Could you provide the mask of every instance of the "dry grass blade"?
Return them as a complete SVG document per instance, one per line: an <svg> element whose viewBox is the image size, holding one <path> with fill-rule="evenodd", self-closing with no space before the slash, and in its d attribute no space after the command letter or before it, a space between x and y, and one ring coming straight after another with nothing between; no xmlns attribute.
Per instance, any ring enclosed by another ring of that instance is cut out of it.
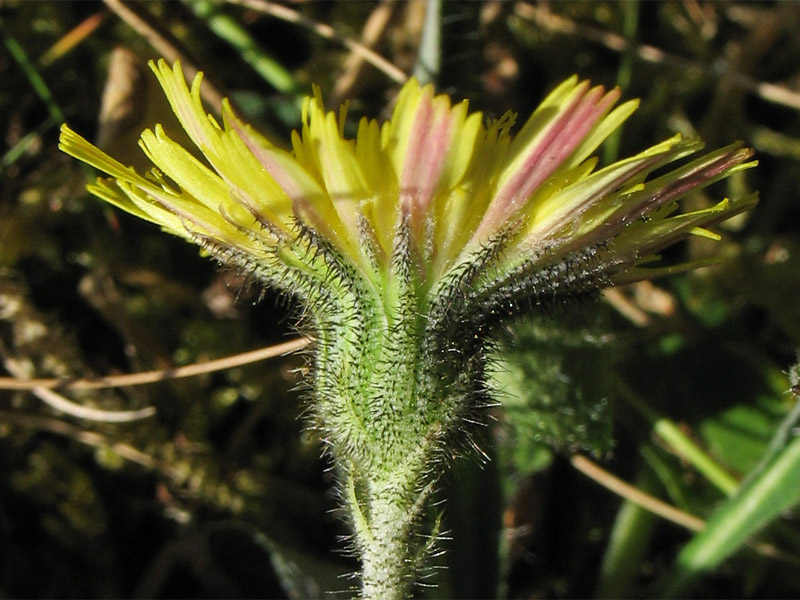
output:
<svg viewBox="0 0 800 600"><path fill-rule="evenodd" d="M301 15L297 12L287 7L264 0L226 0L230 3L244 6L258 12L266 14L303 27L326 39L338 42L355 54L362 57L365 61L371 64L397 83L404 83L408 78L407 74L374 51L360 43L337 33L334 28L326 24L316 22Z"/></svg>
<svg viewBox="0 0 800 600"><path fill-rule="evenodd" d="M366 58L362 53L352 50L350 55L344 62L342 73L337 80L332 93L330 102L332 106L340 105L350 96L356 83L363 72L367 63ZM392 16L396 5L395 0L382 0L370 14L362 29L361 43L365 48L370 49L379 41L385 32Z"/></svg>
<svg viewBox="0 0 800 600"><path fill-rule="evenodd" d="M571 460L573 467L608 490L667 520L692 531L699 531L705 528L706 522L700 518L680 510L654 497L623 481L582 455L574 455ZM800 566L800 557L785 552L771 544L760 542L752 542L747 544L759 554L780 560L793 565Z"/></svg>
<svg viewBox="0 0 800 600"><path fill-rule="evenodd" d="M155 415L156 411L155 407L147 407L140 409L128 411L109 411L85 406L75 403L51 390L39 387L32 389L34 395L54 409L74 417L99 422L113 423L130 422L144 419Z"/></svg>
<svg viewBox="0 0 800 600"><path fill-rule="evenodd" d="M104 9L91 15L63 36L47 50L42 54L39 60L39 66L44 68L49 66L71 51L75 47L97 30L109 13Z"/></svg>
<svg viewBox="0 0 800 600"><path fill-rule="evenodd" d="M67 380L55 378L29 379L25 380L11 377L0 378L0 389L13 390L33 390L37 389L82 390L132 386L195 376L244 365L292 353L308 346L312 341L308 338L300 338L280 344L214 360L169 369L165 369L91 379Z"/></svg>
<svg viewBox="0 0 800 600"><path fill-rule="evenodd" d="M705 526L705 522L701 519L678 509L654 497L623 481L582 455L576 455L571 458L571 463L575 468L607 489L624 498L661 517L692 531L699 531Z"/></svg>
<svg viewBox="0 0 800 600"><path fill-rule="evenodd" d="M104 0L105 4L121 19L125 22L147 41L157 52L161 56L171 63L177 60L181 61L183 69L189 80L193 79L198 71L197 62L191 58L190 54L176 38L161 26L155 18L141 4L123 2L119 0ZM201 89L201 95L207 104L219 114L223 98L226 96L219 85L212 82L213 76L207 70L204 74L204 83Z"/></svg>
<svg viewBox="0 0 800 600"><path fill-rule="evenodd" d="M154 407L147 407L140 409L128 411L114 411L99 409L78 404L51 390L40 386L34 386L29 389L35 396L54 409L70 416L100 422L116 423L140 420L154 415L156 411ZM3 366L11 373L18 377L17 381L25 381L23 370L19 364L9 358L4 353Z"/></svg>
<svg viewBox="0 0 800 600"><path fill-rule="evenodd" d="M717 67L681 57L647 44L634 44L633 49L638 59L651 63L675 65L684 68L694 69L713 77L718 77L723 74L731 79L735 84L769 102L800 110L800 94L782 86L757 80L745 74L729 71L720 71ZM532 21L544 29L568 35L575 35L600 44L616 52L624 52L631 43L622 36L596 28L580 24L567 18L550 12L546 4L532 5L525 2L518 2L515 6L515 13L522 18Z"/></svg>

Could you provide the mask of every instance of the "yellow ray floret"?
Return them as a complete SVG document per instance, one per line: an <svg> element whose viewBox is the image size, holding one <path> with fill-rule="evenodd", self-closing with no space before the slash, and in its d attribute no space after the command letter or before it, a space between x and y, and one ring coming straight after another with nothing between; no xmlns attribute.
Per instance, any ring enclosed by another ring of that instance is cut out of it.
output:
<svg viewBox="0 0 800 600"><path fill-rule="evenodd" d="M372 280L389 269L399 232L407 227L425 279L435 280L502 235L509 264L521 263L544 252L575 250L620 236L619 246L637 256L636 239L648 248L667 241L670 231L715 237L702 226L707 213L677 219L672 207L683 195L755 163L745 163L751 152L736 145L713 153L651 181L646 180L651 171L698 150L703 144L675 136L636 155L600 169L591 153L637 109L637 100L614 107L621 93L570 77L549 94L514 136L511 132L516 116L510 113L487 123L480 112L470 113L467 100L458 103L411 78L400 91L391 119L382 124L364 117L353 140L344 135L347 104L337 113L325 109L319 87L304 101L301 128L292 134L291 150L283 150L238 119L226 100L222 105L222 125L204 110L200 97L201 73L188 85L178 62L170 66L163 60L150 64L177 118L198 151L190 151L171 140L159 124L144 131L139 144L156 168L144 177L106 155L66 127L62 128L61 148L112 177L89 187L100 198L181 236L234 249L260 260L280 240L291 240L303 226L323 238ZM714 207L716 220L742 207L732 204ZM634 223L644 216L669 223L644 227Z"/></svg>

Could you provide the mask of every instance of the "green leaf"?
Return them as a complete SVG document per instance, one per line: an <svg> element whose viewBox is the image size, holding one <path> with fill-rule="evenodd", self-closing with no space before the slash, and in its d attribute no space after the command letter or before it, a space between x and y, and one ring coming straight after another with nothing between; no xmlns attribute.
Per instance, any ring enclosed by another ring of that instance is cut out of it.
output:
<svg viewBox="0 0 800 600"><path fill-rule="evenodd" d="M674 569L664 580L668 583L661 594L665 597L675 597L688 591L692 583L699 577L716 569L723 561L742 548L754 535L785 511L800 501L800 438L796 436L774 459L771 464L743 486L737 494L722 505L710 518L705 529L693 538L678 555Z"/></svg>
<svg viewBox="0 0 800 600"><path fill-rule="evenodd" d="M545 444L560 450L578 448L598 454L606 454L611 448L611 424L607 398L611 396L609 385L610 361L610 348L601 338L579 328L570 328L564 323L521 323L515 328L513 339L506 342L500 352L502 361L491 376L500 390L503 408L517 443L524 445L534 454L539 454L530 446Z"/></svg>

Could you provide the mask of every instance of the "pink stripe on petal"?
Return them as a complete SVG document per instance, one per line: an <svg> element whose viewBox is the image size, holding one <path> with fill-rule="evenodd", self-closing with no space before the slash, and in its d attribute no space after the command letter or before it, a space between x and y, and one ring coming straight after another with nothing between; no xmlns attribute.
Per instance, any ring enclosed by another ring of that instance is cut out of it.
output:
<svg viewBox="0 0 800 600"><path fill-rule="evenodd" d="M598 86L577 96L560 117L550 125L544 137L534 146L530 155L494 198L473 238L479 240L497 229L510 218L531 195L542 185L582 142L601 117L618 99L619 91L615 90L604 95L604 87Z"/></svg>
<svg viewBox="0 0 800 600"><path fill-rule="evenodd" d="M558 215L526 234L527 240L523 243L533 248L557 234L570 222L579 219L589 210L598 205L603 199L616 192L624 185L641 173L650 170L667 156L667 152L652 157L648 160L632 164L619 172L615 178L598 187L593 188L578 204L570 207L565 204L565 210L560 211ZM568 245L560 244L561 249L586 245L583 237L576 237ZM607 233L613 213L606 218L602 231ZM599 172L589 178L599 176Z"/></svg>
<svg viewBox="0 0 800 600"><path fill-rule="evenodd" d="M583 97L579 104L559 129L551 136L537 161L529 166L524 178L516 192L517 197L526 198L535 192L538 188L564 161L582 141L608 106L608 102L600 101L604 90L600 87L596 87ZM612 104L616 98L611 98Z"/></svg>
<svg viewBox="0 0 800 600"><path fill-rule="evenodd" d="M447 163L449 151L456 151L449 146L453 136L455 118L449 102L440 101L436 102L431 95L426 95L420 103L414 122L404 159L403 172L400 179L401 199L401 208L405 213L410 215L412 227L417 236L421 235L431 203L439 186L442 173Z"/></svg>
<svg viewBox="0 0 800 600"><path fill-rule="evenodd" d="M753 152L750 148L737 148L736 150L718 157L709 163L703 164L681 175L673 181L665 184L653 193L646 201L635 206L624 215L623 222L629 222L655 210L659 207L674 199L680 198L693 189L704 184L709 180L720 175L738 164L743 162L752 156Z"/></svg>
<svg viewBox="0 0 800 600"><path fill-rule="evenodd" d="M420 102L413 118L413 125L409 135L409 139L403 159L403 170L399 179L400 191L400 205L403 213L411 215L417 214L417 200L420 192L416 174L417 164L426 132L428 131L432 113L430 93L426 92Z"/></svg>
<svg viewBox="0 0 800 600"><path fill-rule="evenodd" d="M498 191L492 204L501 210L522 196L521 191L526 179L530 177L531 172L538 164L550 145L559 135L580 105L586 94L588 82L583 82L584 90L574 98L571 104L564 110L563 114L550 124L547 128L547 132L539 142L530 149L530 154L518 168L517 173L508 180L502 189Z"/></svg>
<svg viewBox="0 0 800 600"><path fill-rule="evenodd" d="M535 169L550 145L566 125L586 94L584 89L583 93L577 95L561 116L547 126L546 132L536 145L528 150L530 154L517 169L514 173L496 193L489 205L474 235L473 240L481 241L486 237L499 229L518 208L518 204L526 200L528 196L521 193L523 186L530 187L525 180L536 174ZM583 88L588 83L584 81Z"/></svg>
<svg viewBox="0 0 800 600"><path fill-rule="evenodd" d="M422 215L426 212L438 185L439 179L447 158L452 126L452 116L448 113L437 120L426 134L425 143L414 163L415 167L413 177L419 187L419 194L417 198L417 208Z"/></svg>

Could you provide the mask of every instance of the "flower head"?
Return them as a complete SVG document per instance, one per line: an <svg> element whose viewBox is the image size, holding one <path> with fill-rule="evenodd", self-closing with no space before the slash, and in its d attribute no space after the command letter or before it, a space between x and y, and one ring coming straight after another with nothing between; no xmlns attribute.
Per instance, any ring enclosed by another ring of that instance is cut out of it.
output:
<svg viewBox="0 0 800 600"><path fill-rule="evenodd" d="M636 100L614 107L620 94L571 77L549 94L515 136L511 132L514 114L486 123L480 113L469 113L467 100L458 104L411 79L401 90L390 122L361 119L355 139L343 136L347 105L337 114L325 111L319 88L304 103L301 129L293 133L291 152L278 147L239 120L224 102L222 125L204 111L200 98L201 73L187 86L179 62L170 67L163 60L151 65L177 117L204 160L172 141L159 124L143 133L139 144L156 168L143 176L114 160L63 126L60 148L111 176L88 187L92 194L204 246L223 261L243 265L270 283L283 284L286 269L309 269L305 247L297 241L313 236L379 289L385 289L399 247L405 244L413 257L419 289L426 293L451 274L471 271L474 284L493 293L526 279L542 287L542 272L579 264L564 281L547 284L578 291L638 276L636 266L657 251L692 233L714 236L703 228L753 206L756 197L724 201L707 209L679 214L676 202L690 192L756 163L746 162L753 152L736 144L705 155L650 181L646 179L655 169L699 151L703 144L675 136L634 156L600 169L591 153L637 108ZM479 263L487 268L479 278L469 266ZM497 250L490 261L487 248Z"/></svg>
<svg viewBox="0 0 800 600"><path fill-rule="evenodd" d="M362 118L354 140L343 135L346 106L337 114L325 111L319 89L304 103L301 129L292 135L292 151L282 150L247 126L224 103L222 123L207 115L199 100L200 76L188 88L178 62L172 68L163 61L151 65L184 129L203 159L173 142L158 125L142 134L140 145L156 167L144 176L114 160L63 126L60 148L111 176L88 187L96 196L203 246L221 261L246 269L262 280L300 296L315 331L313 415L321 437L336 459L342 501L349 507L354 545L362 559L363 597L406 597L435 532L418 535L442 455L452 455L454 438L464 438L489 402L486 343L498 324L541 303L643 276L638 267L661 249L692 233L714 236L703 228L754 205L755 197L723 201L706 209L681 214L676 203L690 192L750 166L751 151L736 144L705 155L650 180L650 173L699 150L702 144L675 136L637 155L599 169L592 152L636 109L633 101L614 108L620 94L570 78L553 91L513 137L513 114L492 122L411 79L401 90L391 119L383 124Z"/></svg>

